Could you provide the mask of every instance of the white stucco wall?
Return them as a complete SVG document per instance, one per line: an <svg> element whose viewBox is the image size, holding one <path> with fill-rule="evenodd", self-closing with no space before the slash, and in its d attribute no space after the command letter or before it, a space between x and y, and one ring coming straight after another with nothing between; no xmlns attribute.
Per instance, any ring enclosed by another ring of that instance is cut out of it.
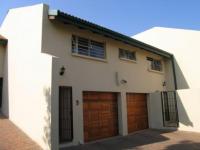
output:
<svg viewBox="0 0 200 150"><path fill-rule="evenodd" d="M200 108L199 110L200 102L200 89L198 89L192 88L194 89L190 89L178 90L177 93L177 99L179 118L179 125L180 125L179 129L182 130L187 131L200 132Z"/></svg>
<svg viewBox="0 0 200 150"><path fill-rule="evenodd" d="M163 81L166 81L165 69L163 73L157 73L148 71L148 62L145 57L149 56L159 59L163 59L164 67L167 71L169 65L166 62L168 61L157 55L145 51L92 33L88 31L78 29L78 28L50 21L48 18L48 6L42 4L33 6L15 9L9 11L1 27L0 32L8 38L9 42L5 55L4 68L3 107L3 112L20 128L30 137L45 149L50 149L57 150L59 146L58 129L58 87L62 85L68 86L72 86L73 90L73 110L74 138L73 142L68 144L74 144L83 143L83 134L82 91L110 91L119 93L119 106L122 111L119 117L120 135L127 135L126 95L126 92L145 93L153 93L151 92L166 90L162 85ZM105 62L78 57L71 54L71 36L73 34L89 38L99 41L106 42L106 50L107 58ZM122 48L136 51L137 55L137 63L119 60L118 53L118 48ZM118 72L120 79L124 79L129 82L125 85L118 86L116 83L116 72ZM63 65L66 69L64 76L59 76L59 71ZM76 100L79 100L80 104L76 106ZM166 86L170 87L170 83ZM13 23L15 26L13 29Z"/></svg>
<svg viewBox="0 0 200 150"><path fill-rule="evenodd" d="M4 64L4 60L6 48L4 46L0 45L0 77L3 77L3 72Z"/></svg>
<svg viewBox="0 0 200 150"><path fill-rule="evenodd" d="M52 58L46 54L41 54L42 30L43 4L33 6L14 9L10 9L1 27L1 33L9 39L5 60L4 77L3 98L3 113L8 116L10 120L27 134L31 138L41 146L45 149L49 149L50 145L50 127L51 115L50 111L51 105L51 82L52 62Z"/></svg>
<svg viewBox="0 0 200 150"><path fill-rule="evenodd" d="M153 57L158 59L162 59L165 67L165 62L163 58L157 55L145 51L138 48L127 45L93 33L91 32L67 25L49 20L47 15L48 11L48 6L44 15L43 42L42 49L44 53L50 54L54 56L53 61L52 94L52 140L55 150L59 144L58 137L58 101L58 87L63 85L68 86L72 86L73 90L73 110L74 138L72 143L68 143L68 145L73 144L83 143L83 128L82 91L104 91L119 92L119 103L121 103L119 110L123 110L121 115L119 117L121 120L120 129L120 134L125 135L127 134L127 124L126 99L125 92L148 93L164 90L162 84L165 79L165 73L157 73L148 71L148 62L146 59L147 56ZM73 56L71 52L71 40L72 34L77 35L106 43L106 54L107 58L104 62L81 57ZM118 57L118 48L122 48L136 51L137 55L137 61L136 63L120 60ZM117 71L121 79L125 79L129 82L127 84L118 86L116 83L116 73ZM64 76L59 76L59 71L63 65L66 69ZM76 105L76 100L80 101L80 105Z"/></svg>
<svg viewBox="0 0 200 150"><path fill-rule="evenodd" d="M191 131L200 132L200 113L199 109L200 103L200 85L199 87L200 80L199 75L200 77L200 70L198 69L200 62L199 56L200 54L200 46L199 42L200 36L200 31L177 29L156 27L149 30L143 32L132 37L157 47L174 54L175 58L175 68L177 81L177 85L178 89L177 93L178 109L180 124L179 130ZM155 112L154 115L157 116L158 112Z"/></svg>

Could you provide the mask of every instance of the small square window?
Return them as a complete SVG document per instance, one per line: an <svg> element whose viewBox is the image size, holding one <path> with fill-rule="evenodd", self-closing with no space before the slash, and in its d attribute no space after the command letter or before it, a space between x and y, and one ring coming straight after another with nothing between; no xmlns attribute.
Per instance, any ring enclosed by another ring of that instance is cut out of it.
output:
<svg viewBox="0 0 200 150"><path fill-rule="evenodd" d="M150 61L150 68L151 70L160 71L160 72L163 71L162 62L161 60L157 60L149 57L147 57L147 60Z"/></svg>
<svg viewBox="0 0 200 150"><path fill-rule="evenodd" d="M127 50L121 49L119 49L119 57L120 59L124 59L136 61L136 56L135 52Z"/></svg>

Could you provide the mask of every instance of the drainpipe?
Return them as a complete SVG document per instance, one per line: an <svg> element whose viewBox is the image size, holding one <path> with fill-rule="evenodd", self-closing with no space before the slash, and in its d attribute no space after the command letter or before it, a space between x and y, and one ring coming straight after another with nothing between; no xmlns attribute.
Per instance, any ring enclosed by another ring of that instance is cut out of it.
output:
<svg viewBox="0 0 200 150"><path fill-rule="evenodd" d="M174 56L175 55L171 55L172 65L173 74L174 82L174 86L176 91L177 89L177 81L176 77L175 64L174 59L175 61Z"/></svg>
<svg viewBox="0 0 200 150"><path fill-rule="evenodd" d="M174 80L175 94L174 93L175 99L175 106L177 111L176 115L177 119L177 127L179 127L179 115L178 108L177 104L178 106L177 101L176 90L178 89L177 84L176 72L175 67L175 60L174 55L171 55L172 64L173 74Z"/></svg>

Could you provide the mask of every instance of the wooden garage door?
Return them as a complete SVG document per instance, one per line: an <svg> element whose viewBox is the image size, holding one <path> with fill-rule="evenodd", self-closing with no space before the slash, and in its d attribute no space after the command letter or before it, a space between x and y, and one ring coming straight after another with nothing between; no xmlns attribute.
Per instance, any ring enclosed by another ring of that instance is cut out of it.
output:
<svg viewBox="0 0 200 150"><path fill-rule="evenodd" d="M83 92L83 99L84 103L83 103L84 123L84 138L85 142L87 142L91 141L108 137L116 136L118 133L118 116L117 99L117 95L116 93L98 92Z"/></svg>
<svg viewBox="0 0 200 150"><path fill-rule="evenodd" d="M146 94L145 94L127 93L127 107L128 129L128 133L133 133L131 132L142 130L148 128L148 116L147 105L147 101Z"/></svg>

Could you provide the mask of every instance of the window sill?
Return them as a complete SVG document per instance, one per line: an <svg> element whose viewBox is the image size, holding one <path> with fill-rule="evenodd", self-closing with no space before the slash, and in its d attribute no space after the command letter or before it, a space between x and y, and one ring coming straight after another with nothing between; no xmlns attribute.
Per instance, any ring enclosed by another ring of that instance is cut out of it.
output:
<svg viewBox="0 0 200 150"><path fill-rule="evenodd" d="M96 58L94 57L82 55L74 53L72 53L72 56L83 58L92 60L99 61L107 63L108 62L107 59Z"/></svg>
<svg viewBox="0 0 200 150"><path fill-rule="evenodd" d="M149 68L148 67L148 71L151 72L160 74L164 74L164 72L163 71L159 71L153 70Z"/></svg>
<svg viewBox="0 0 200 150"><path fill-rule="evenodd" d="M137 61L136 60L132 60L124 58L118 58L121 60L133 63L137 63Z"/></svg>

